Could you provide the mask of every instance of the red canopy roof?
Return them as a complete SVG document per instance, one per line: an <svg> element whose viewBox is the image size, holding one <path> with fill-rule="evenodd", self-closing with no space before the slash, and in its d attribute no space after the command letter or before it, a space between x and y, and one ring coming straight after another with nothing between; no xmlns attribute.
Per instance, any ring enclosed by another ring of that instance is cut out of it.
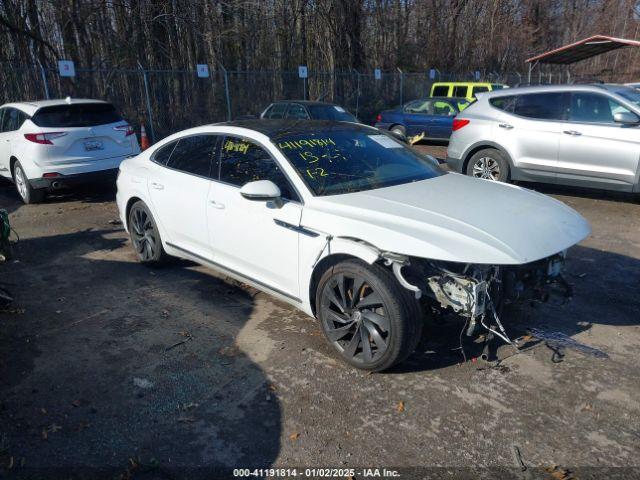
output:
<svg viewBox="0 0 640 480"><path fill-rule="evenodd" d="M555 64L571 64L613 50L629 46L640 46L640 41L616 38L602 35L596 35L574 43L567 45L527 59L526 62L535 62Z"/></svg>

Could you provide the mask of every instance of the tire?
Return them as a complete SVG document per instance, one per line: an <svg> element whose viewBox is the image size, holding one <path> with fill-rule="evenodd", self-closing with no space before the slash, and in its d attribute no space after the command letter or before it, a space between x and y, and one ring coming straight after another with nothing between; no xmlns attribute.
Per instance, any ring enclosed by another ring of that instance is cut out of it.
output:
<svg viewBox="0 0 640 480"><path fill-rule="evenodd" d="M419 305L410 292L402 287L389 270L379 265L369 265L359 260L348 260L335 265L324 273L320 279L316 293L317 316L326 339L344 361L360 369L371 371L383 371L405 360L415 349L421 337L423 324ZM359 293L353 296L354 289Z"/></svg>
<svg viewBox="0 0 640 480"><path fill-rule="evenodd" d="M485 149L477 152L472 156L467 165L466 172L468 176L502 182L509 182L509 164L503 153L496 149Z"/></svg>
<svg viewBox="0 0 640 480"><path fill-rule="evenodd" d="M19 161L16 161L13 171L13 177L17 192L24 204L33 204L42 202L44 200L46 192L44 189L34 189L29 182L22 166Z"/></svg>
<svg viewBox="0 0 640 480"><path fill-rule="evenodd" d="M160 234L155 221L151 213L145 203L141 201L137 201L131 208L129 213L128 220L129 231L133 247L137 257L140 262L146 265L155 266L165 263L168 257L163 248Z"/></svg>
<svg viewBox="0 0 640 480"><path fill-rule="evenodd" d="M404 126L400 125L394 125L390 130L390 132L397 134L395 135L400 135L404 137L406 137L406 129Z"/></svg>

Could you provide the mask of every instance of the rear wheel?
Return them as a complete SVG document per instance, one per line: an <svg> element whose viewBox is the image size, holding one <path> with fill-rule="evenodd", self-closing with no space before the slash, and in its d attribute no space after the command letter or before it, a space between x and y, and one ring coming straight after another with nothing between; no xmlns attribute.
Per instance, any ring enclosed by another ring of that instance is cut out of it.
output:
<svg viewBox="0 0 640 480"><path fill-rule="evenodd" d="M165 262L167 256L163 248L159 231L150 211L143 201L138 201L130 208L128 224L132 243L139 261L144 264L153 265L157 265Z"/></svg>
<svg viewBox="0 0 640 480"><path fill-rule="evenodd" d="M16 189L22 200L26 204L39 203L43 201L46 192L42 189L35 189L31 186L23 168L19 161L15 162L13 176Z"/></svg>
<svg viewBox="0 0 640 480"><path fill-rule="evenodd" d="M395 125L389 130L396 135L404 137L406 137L406 128L401 125Z"/></svg>
<svg viewBox="0 0 640 480"><path fill-rule="evenodd" d="M390 271L379 265L371 265L355 260L342 262L326 271L320 280L316 294L317 315L326 338L339 355L348 363L358 368L373 371L383 371L402 361L413 352L420 338L422 330L422 321L416 301L397 281Z"/></svg>
<svg viewBox="0 0 640 480"><path fill-rule="evenodd" d="M470 176L496 181L505 182L509 181L509 165L503 154L499 150L493 149L485 149L475 153L468 162L466 174Z"/></svg>

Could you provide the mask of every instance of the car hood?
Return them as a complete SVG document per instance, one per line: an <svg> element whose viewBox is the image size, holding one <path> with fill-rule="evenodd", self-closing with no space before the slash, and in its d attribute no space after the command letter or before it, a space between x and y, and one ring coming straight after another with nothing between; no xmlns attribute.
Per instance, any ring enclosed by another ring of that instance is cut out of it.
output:
<svg viewBox="0 0 640 480"><path fill-rule="evenodd" d="M561 202L550 197L516 186L449 173L438 177L413 183L349 194L315 198L305 206L301 225L338 237L348 237L363 240L382 250L413 256L438 260L480 264L523 264L553 255L575 245L590 234L590 225L581 215Z"/></svg>

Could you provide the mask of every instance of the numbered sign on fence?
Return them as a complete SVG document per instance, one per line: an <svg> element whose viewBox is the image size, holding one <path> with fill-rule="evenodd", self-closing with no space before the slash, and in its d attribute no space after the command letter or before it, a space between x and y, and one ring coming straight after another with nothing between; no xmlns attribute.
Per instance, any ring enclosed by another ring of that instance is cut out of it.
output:
<svg viewBox="0 0 640 480"><path fill-rule="evenodd" d="M432 68L429 72L429 78L433 80L434 79L436 78L436 70Z"/></svg>
<svg viewBox="0 0 640 480"><path fill-rule="evenodd" d="M63 60L58 61L59 73L60 77L75 77L75 69L73 61Z"/></svg>
<svg viewBox="0 0 640 480"><path fill-rule="evenodd" d="M480 80L481 76L481 72L479 71L475 71L475 80Z"/></svg>
<svg viewBox="0 0 640 480"><path fill-rule="evenodd" d="M300 78L308 78L308 73L307 66L305 65L301 65L298 67L299 77Z"/></svg>
<svg viewBox="0 0 640 480"><path fill-rule="evenodd" d="M382 75L381 71L382 70L378 68L374 70L374 74L375 80L381 80Z"/></svg>
<svg viewBox="0 0 640 480"><path fill-rule="evenodd" d="M207 64L197 64L197 69L196 67L197 72L197 76L200 78L208 78L209 76L209 68Z"/></svg>

